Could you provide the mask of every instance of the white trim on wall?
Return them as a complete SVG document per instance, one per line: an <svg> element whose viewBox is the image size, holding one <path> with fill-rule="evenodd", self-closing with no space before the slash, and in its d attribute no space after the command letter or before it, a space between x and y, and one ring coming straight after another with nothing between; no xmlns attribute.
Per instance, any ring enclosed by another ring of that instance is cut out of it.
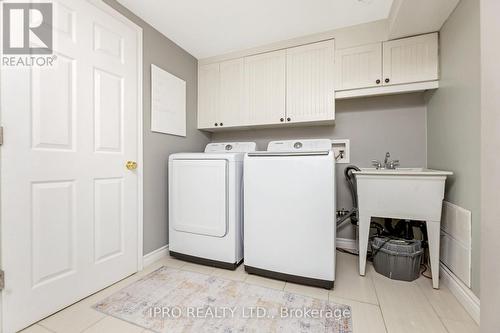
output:
<svg viewBox="0 0 500 333"><path fill-rule="evenodd" d="M447 286L450 291L478 325L480 324L480 301L478 297L456 276L443 264L441 262L440 267L440 274L443 284Z"/></svg>
<svg viewBox="0 0 500 333"><path fill-rule="evenodd" d="M147 254L142 257L142 266L145 267L168 256L169 248L168 244L161 247ZM336 247L341 248L346 250L355 251L357 252L357 245L356 240L352 239L342 238L336 238Z"/></svg>
<svg viewBox="0 0 500 333"><path fill-rule="evenodd" d="M357 254L358 249L356 240L354 239L340 238L336 238L336 247L339 248L346 250L353 251L355 251Z"/></svg>
<svg viewBox="0 0 500 333"><path fill-rule="evenodd" d="M144 227L143 222L143 204L144 206L143 197L143 176L144 178L143 169L144 162L143 153L143 119L144 115L143 104L143 29L137 25L138 51L138 72L137 74L139 79L138 90L138 131L139 135L138 142L138 167L137 171L138 177L138 233L138 254L137 258L138 264L137 269L139 271L143 269L143 231Z"/></svg>
<svg viewBox="0 0 500 333"><path fill-rule="evenodd" d="M205 58L198 59L198 65L204 65L259 54L290 48L323 41L335 38L336 48L344 48L376 42L388 41L388 24L387 20L380 20L362 24L327 31L294 38L275 42L268 44Z"/></svg>
<svg viewBox="0 0 500 333"><path fill-rule="evenodd" d="M335 92L335 100L372 96L376 96L407 93L430 90L439 89L439 81L427 81L425 82L420 82L387 86L384 86L365 88L340 91Z"/></svg>
<svg viewBox="0 0 500 333"><path fill-rule="evenodd" d="M166 245L162 247L151 252L147 254L142 257L142 263L143 267L147 267L149 265L153 264L153 263L162 259L168 256L168 245Z"/></svg>

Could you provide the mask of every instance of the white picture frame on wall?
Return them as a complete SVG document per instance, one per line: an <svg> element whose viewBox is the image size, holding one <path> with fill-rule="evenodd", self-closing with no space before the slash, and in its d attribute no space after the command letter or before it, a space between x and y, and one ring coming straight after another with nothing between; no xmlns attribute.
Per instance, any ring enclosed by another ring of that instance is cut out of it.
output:
<svg viewBox="0 0 500 333"><path fill-rule="evenodd" d="M180 136L186 136L186 82L155 65L151 65L151 131L155 132L175 135Z"/></svg>

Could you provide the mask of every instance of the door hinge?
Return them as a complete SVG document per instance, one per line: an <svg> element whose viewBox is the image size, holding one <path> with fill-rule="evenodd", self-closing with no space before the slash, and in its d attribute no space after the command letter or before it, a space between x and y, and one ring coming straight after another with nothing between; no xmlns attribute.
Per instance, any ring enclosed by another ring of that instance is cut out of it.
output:
<svg viewBox="0 0 500 333"><path fill-rule="evenodd" d="M4 289L5 285L5 275L3 270L0 270L0 291Z"/></svg>
<svg viewBox="0 0 500 333"><path fill-rule="evenodd" d="M3 140L4 142L3 137L3 126L0 126L0 146L3 145Z"/></svg>

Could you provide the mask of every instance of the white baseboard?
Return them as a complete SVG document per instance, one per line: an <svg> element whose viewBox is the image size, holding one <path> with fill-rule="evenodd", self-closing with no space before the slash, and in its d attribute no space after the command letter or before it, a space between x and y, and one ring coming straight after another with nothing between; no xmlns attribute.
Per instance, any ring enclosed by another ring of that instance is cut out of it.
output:
<svg viewBox="0 0 500 333"><path fill-rule="evenodd" d="M166 245L149 253L143 256L143 267L145 267L167 256L168 256L168 245ZM336 247L341 248L346 250L357 251L357 247L356 240L352 239L342 238L336 238Z"/></svg>
<svg viewBox="0 0 500 333"><path fill-rule="evenodd" d="M143 267L145 267L167 256L168 256L168 245L166 245L149 253L143 256Z"/></svg>
<svg viewBox="0 0 500 333"><path fill-rule="evenodd" d="M336 238L336 247L339 248L347 250L352 250L356 251L358 250L357 245L357 243L355 239L340 238Z"/></svg>
<svg viewBox="0 0 500 333"><path fill-rule="evenodd" d="M440 266L440 272L441 282L448 287L451 292L470 315L479 326L480 320L480 301L478 297L456 276L446 266L441 263Z"/></svg>

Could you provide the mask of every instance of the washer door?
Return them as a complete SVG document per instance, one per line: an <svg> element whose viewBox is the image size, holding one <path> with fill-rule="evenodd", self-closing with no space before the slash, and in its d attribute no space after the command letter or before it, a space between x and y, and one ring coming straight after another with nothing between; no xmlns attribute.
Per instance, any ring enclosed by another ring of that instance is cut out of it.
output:
<svg viewBox="0 0 500 333"><path fill-rule="evenodd" d="M228 225L228 197L228 188L227 160L174 160L171 165L170 204L170 221L176 231L185 232L216 237L224 237L227 233Z"/></svg>

